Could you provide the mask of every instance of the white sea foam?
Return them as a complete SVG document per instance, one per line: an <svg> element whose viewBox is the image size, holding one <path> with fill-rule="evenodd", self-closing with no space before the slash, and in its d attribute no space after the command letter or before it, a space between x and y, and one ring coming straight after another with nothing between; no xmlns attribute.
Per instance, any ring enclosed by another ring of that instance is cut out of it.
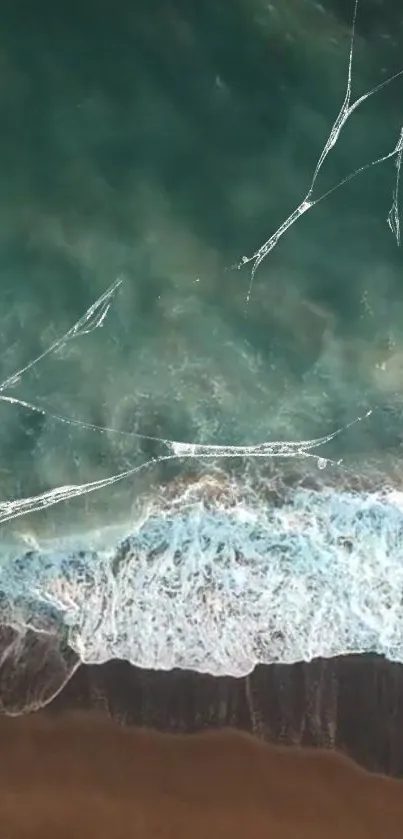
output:
<svg viewBox="0 0 403 839"><path fill-rule="evenodd" d="M278 504L245 492L241 500L233 483L206 493L205 479L150 508L118 548L94 552L83 545L81 551L64 552L50 543L24 558L2 563L1 586L15 621L39 628L45 614L58 615L68 628L70 645L86 663L98 663L119 657L144 668L169 669L177 667L220 675L229 674L240 677L252 671L257 663L308 661L315 657L373 651L403 663L403 509L401 493L375 493L293 488Z"/></svg>

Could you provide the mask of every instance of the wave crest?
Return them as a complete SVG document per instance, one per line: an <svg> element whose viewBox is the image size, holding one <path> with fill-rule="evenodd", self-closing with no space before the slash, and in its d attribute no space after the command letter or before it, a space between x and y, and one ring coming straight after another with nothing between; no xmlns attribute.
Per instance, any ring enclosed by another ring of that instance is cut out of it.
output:
<svg viewBox="0 0 403 839"><path fill-rule="evenodd" d="M403 514L400 494L296 487L270 499L244 489L242 495L237 482L203 478L149 504L129 534L115 547L94 551L87 545L67 550L48 542L39 550L1 564L2 622L23 624L39 632L67 628L69 645L85 663L100 663L112 658L123 658L143 668L170 669L176 667L219 675L245 676L259 663L292 662L356 652L376 652L403 662Z"/></svg>

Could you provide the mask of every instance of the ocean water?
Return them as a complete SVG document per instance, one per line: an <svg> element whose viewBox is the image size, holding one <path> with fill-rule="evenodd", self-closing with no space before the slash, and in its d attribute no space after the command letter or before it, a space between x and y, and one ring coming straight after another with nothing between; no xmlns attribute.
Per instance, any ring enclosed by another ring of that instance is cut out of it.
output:
<svg viewBox="0 0 403 839"><path fill-rule="evenodd" d="M99 662L118 656L146 668L185 667L218 674L245 675L259 662L307 660L349 652L374 651L403 662L401 584L403 571L402 508L403 297L401 233L401 165L403 153L403 17L392 2L248 2L154 3L35 5L5 3L0 12L0 104L5 128L0 143L2 198L0 202L0 621L5 627L63 638L82 661Z"/></svg>

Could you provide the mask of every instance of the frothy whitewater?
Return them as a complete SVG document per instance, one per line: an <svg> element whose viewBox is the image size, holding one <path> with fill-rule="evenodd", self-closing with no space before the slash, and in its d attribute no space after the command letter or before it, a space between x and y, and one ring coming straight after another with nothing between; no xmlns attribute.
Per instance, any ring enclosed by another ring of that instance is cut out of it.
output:
<svg viewBox="0 0 403 839"><path fill-rule="evenodd" d="M376 652L403 663L403 494L391 491L373 492L294 486L276 497L241 489L236 482L203 478L147 503L140 515L105 548L93 547L91 533L81 539L46 542L23 556L3 555L0 573L2 623L49 632L67 631L69 644L85 663L100 663L111 658L125 659L143 668L187 668L216 675L242 676L252 671L257 663L290 662L357 652Z"/></svg>

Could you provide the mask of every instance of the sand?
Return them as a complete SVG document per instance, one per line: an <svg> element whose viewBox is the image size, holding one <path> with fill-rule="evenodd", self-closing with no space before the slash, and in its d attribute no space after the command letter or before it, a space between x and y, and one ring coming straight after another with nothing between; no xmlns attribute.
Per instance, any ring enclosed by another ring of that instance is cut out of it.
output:
<svg viewBox="0 0 403 839"><path fill-rule="evenodd" d="M403 837L403 782L368 773L346 758L325 751L272 746L243 733L228 730L190 735L163 734L122 726L105 716L85 712L50 715L44 712L14 718L0 717L0 839L156 839L281 839L371 839Z"/></svg>

